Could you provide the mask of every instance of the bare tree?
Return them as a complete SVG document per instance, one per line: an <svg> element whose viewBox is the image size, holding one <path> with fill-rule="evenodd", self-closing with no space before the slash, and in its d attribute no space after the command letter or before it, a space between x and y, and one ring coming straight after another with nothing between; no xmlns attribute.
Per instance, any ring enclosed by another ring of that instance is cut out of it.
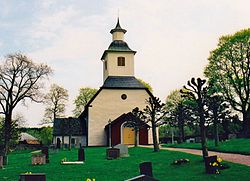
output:
<svg viewBox="0 0 250 181"><path fill-rule="evenodd" d="M45 109L45 113L43 121L43 123L49 123L53 122L54 119L57 118L64 116L66 102L68 101L69 94L68 96L68 91L62 87L55 84L52 84L49 93L46 94L44 98L45 99L45 103L47 106Z"/></svg>
<svg viewBox="0 0 250 181"><path fill-rule="evenodd" d="M30 99L32 101L37 102L41 102L41 89L43 85L40 81L45 78L52 73L51 69L48 65L42 64L38 64L34 63L31 59L24 55L20 53L14 53L16 54L11 54L7 56L4 62L0 67L0 113L4 115L4 137L3 135L4 141L4 155L7 159L7 153L9 148L9 144L11 137L12 114L15 107L22 101L24 102L26 99Z"/></svg>
<svg viewBox="0 0 250 181"><path fill-rule="evenodd" d="M206 141L205 124L205 113L204 109L206 93L207 88L205 87L204 86L206 82L206 80L203 80L199 78L198 77L196 81L195 78L192 78L190 82L189 80L187 84L188 86L189 87L184 86L184 91L182 88L180 92L185 95L193 97L195 101L196 101L198 106L199 122L200 126L201 140L203 157L204 159L206 155L207 157L208 155L207 145Z"/></svg>
<svg viewBox="0 0 250 181"><path fill-rule="evenodd" d="M134 109L133 112L134 115L140 115L138 114L142 115L140 116L145 123L151 123L152 132L153 140L154 152L158 152L159 150L159 146L157 136L157 130L156 132L157 127L158 127L163 124L163 118L166 114L165 108L165 104L163 103L160 102L162 101L158 98L154 97L148 97L150 98L146 100L147 105L146 106L142 111L138 109Z"/></svg>

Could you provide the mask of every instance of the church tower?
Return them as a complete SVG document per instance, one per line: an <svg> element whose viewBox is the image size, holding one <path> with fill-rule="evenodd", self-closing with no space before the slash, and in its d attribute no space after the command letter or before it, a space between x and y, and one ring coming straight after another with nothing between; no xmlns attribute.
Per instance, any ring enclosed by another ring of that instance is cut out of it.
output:
<svg viewBox="0 0 250 181"><path fill-rule="evenodd" d="M134 56L136 52L136 51L131 50L128 45L124 40L124 36L127 31L121 27L119 22L119 18L118 17L117 23L114 29L113 28L110 32L112 35L112 41L110 45L107 50L105 50L101 58L103 62L103 83L108 77L119 76L134 76Z"/></svg>

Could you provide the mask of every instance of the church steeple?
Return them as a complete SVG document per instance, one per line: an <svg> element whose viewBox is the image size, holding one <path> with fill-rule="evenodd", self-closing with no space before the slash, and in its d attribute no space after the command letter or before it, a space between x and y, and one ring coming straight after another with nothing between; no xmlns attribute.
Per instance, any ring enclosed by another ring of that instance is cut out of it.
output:
<svg viewBox="0 0 250 181"><path fill-rule="evenodd" d="M109 49L105 50L101 58L103 62L103 81L105 81L107 77L112 76L134 76L134 55L136 51L131 50L128 45L124 40L124 35L127 31L121 27L118 17L116 27L109 32L112 34L112 42L108 48Z"/></svg>
<svg viewBox="0 0 250 181"><path fill-rule="evenodd" d="M113 41L116 40L124 40L124 35L127 31L121 27L119 20L119 17L118 17L116 26L114 26L116 27L109 32L113 35L112 38L113 36Z"/></svg>

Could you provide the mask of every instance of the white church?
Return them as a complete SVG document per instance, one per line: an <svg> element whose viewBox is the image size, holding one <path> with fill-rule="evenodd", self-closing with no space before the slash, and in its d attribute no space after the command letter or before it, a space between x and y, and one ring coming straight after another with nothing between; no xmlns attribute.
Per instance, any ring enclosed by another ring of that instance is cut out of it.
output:
<svg viewBox="0 0 250 181"><path fill-rule="evenodd" d="M131 112L135 107L139 107L141 110L146 107L146 99L154 95L134 77L134 58L136 51L132 50L124 40L124 36L127 31L121 27L118 19L116 26L110 32L112 35L112 41L107 50L105 50L101 58L103 66L103 84L93 98L89 101L81 115L77 118L59 118L54 120L53 143L61 142L63 138L65 143L69 143L69 137L71 140L71 144L76 146L80 145L89 146L104 146L122 144L128 144L126 145L134 144L134 138L137 136L138 143L142 145L152 144L152 138L150 124L140 129L138 135L135 134L133 128L125 126L127 121L135 118Z"/></svg>

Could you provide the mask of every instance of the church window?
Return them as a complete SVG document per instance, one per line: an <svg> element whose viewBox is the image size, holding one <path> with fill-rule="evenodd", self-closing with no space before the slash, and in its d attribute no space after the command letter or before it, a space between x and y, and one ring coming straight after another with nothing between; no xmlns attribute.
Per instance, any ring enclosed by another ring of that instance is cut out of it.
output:
<svg viewBox="0 0 250 181"><path fill-rule="evenodd" d="M125 66L125 57L118 57L117 62L119 67L120 66Z"/></svg>
<svg viewBox="0 0 250 181"><path fill-rule="evenodd" d="M126 94L122 94L121 97L123 100L127 99L127 95Z"/></svg>

